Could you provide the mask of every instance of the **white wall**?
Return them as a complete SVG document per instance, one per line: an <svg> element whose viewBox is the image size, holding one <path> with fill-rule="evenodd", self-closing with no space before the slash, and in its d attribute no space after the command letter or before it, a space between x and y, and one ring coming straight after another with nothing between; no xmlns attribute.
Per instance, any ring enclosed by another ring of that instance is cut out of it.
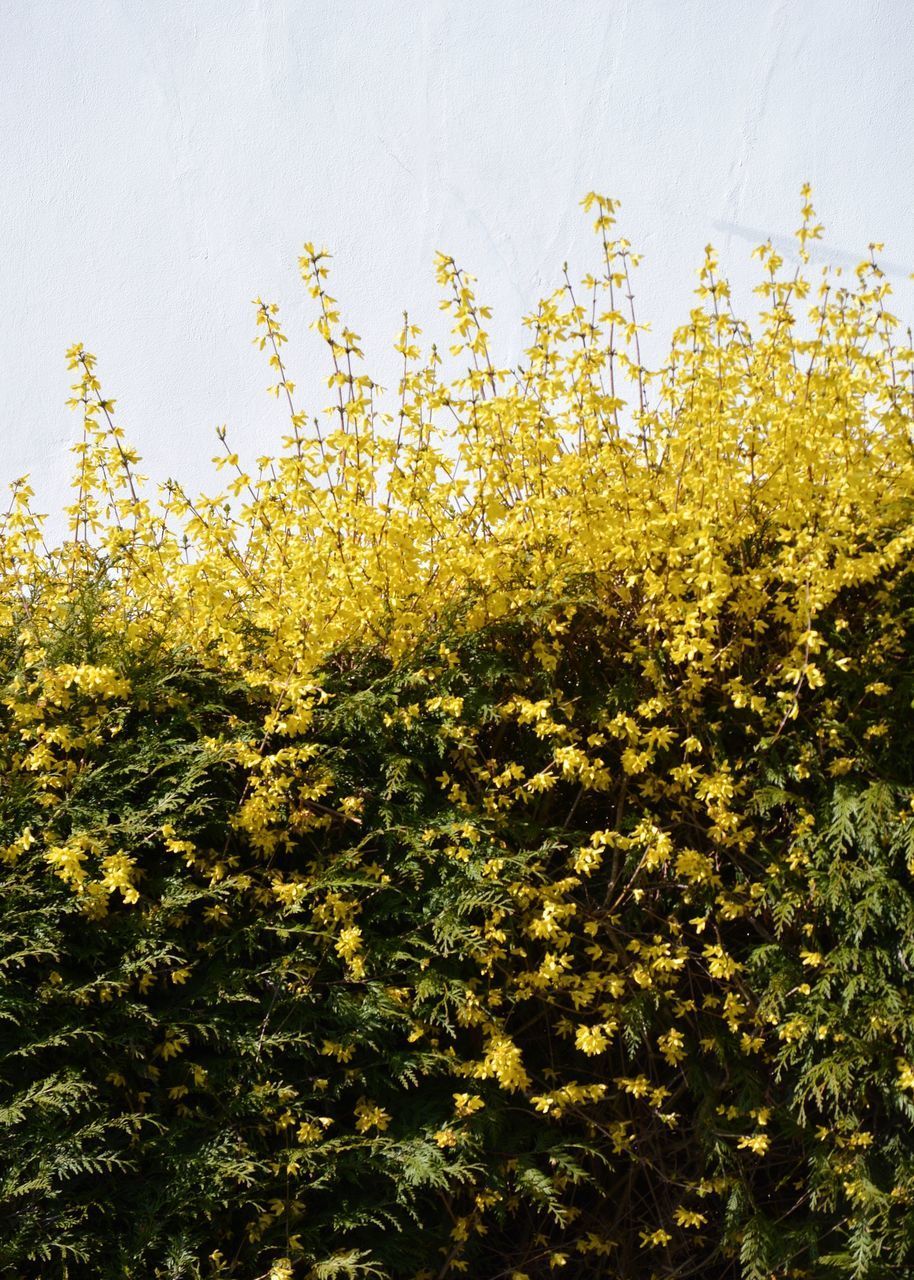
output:
<svg viewBox="0 0 914 1280"><path fill-rule="evenodd" d="M910 0L192 0L0 0L0 483L29 470L46 510L64 502L77 417L66 410L65 347L78 338L98 354L103 382L153 476L204 484L218 423L252 455L270 448L282 429L281 409L263 392L270 375L254 346L251 300L257 293L282 302L303 402L313 411L325 403L317 338L306 330L313 308L297 278L296 257L303 239L325 241L336 255L333 291L367 345L372 373L383 381L396 378L389 346L404 308L432 335L443 332L432 271L433 251L444 248L480 277L480 293L494 305L501 357L516 358L521 345L520 315L557 281L563 258L578 272L596 259L579 200L591 187L622 199L621 231L645 251L638 306L659 339L685 315L703 245L714 239L747 306L750 247L764 237L787 237L798 223L799 185L810 179L833 258L854 264L872 240L882 240L903 315L914 318L909 274L914 268L914 3Z"/></svg>

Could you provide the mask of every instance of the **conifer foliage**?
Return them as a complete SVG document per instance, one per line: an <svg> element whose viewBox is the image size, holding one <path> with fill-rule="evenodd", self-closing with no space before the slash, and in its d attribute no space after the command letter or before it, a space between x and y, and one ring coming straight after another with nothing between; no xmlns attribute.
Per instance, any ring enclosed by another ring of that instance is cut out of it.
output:
<svg viewBox="0 0 914 1280"><path fill-rule="evenodd" d="M247 468L220 433L226 491L192 499L175 480L150 495L85 348L73 347L74 405L83 417L68 538L48 548L25 480L16 482L0 536L0 1276L70 1280L98 1277L295 1280L593 1277L724 1280L890 1280L914 1263L914 573L914 351L899 340L875 246L850 281L826 269L813 287L810 245L821 233L805 190L796 270L763 246L762 311L754 330L737 318L710 250L693 310L660 371L644 368L631 296L636 254L614 234L615 202L594 195L601 269L539 303L524 365L498 369L470 279L446 256L437 265L454 328L453 373L407 320L398 343L404 373L392 407L361 367L359 345L327 291L327 254L308 245L300 262L330 359L331 409L310 420L289 377L277 308L257 300L257 326L289 424L281 453Z"/></svg>

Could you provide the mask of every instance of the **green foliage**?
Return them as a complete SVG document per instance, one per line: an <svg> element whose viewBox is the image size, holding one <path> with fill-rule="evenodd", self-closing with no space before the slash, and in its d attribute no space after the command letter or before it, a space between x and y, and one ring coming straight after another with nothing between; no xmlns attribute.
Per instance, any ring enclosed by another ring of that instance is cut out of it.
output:
<svg viewBox="0 0 914 1280"><path fill-rule="evenodd" d="M126 683L91 714L99 722L50 817L61 841L81 837L128 851L138 869L138 901L80 894L48 870L46 838L6 858L0 914L0 1129L0 1276L21 1277L439 1277L465 1263L472 1277L620 1276L890 1280L914 1260L914 891L912 578L904 568L878 586L879 623L866 590L836 603L826 684L765 740L713 684L671 714L680 738L694 733L718 769L739 759L746 784L730 805L749 834L722 854L712 835L720 816L686 792L645 784L621 765L626 739L611 730L653 693L643 665L653 656L674 682L676 666L586 602L554 601L470 635L445 633L396 664L370 650L337 652L326 665L310 723L264 751L264 695L162 646L126 657L117 640L83 624L90 601L77 601L42 663L108 663ZM610 782L587 785L572 770L543 791L514 795L505 767L520 763L526 780L555 768L555 743L527 714L506 711L518 697L574 722L577 742L601 736ZM42 791L6 732L0 843L48 823ZM708 856L712 879L670 856L645 859L646 819L678 848ZM280 797L266 825L282 839L254 838L244 805L266 784ZM746 679L778 659L772 637L744 660ZM572 870L597 833L607 856L595 868ZM59 709L59 721L85 727L88 705L75 698ZM6 657L8 688L33 659L12 648ZM593 1053L576 1032L617 1021ZM661 780L679 757L661 745L650 772ZM493 1053L498 1035L518 1051L521 1068ZM661 1050L671 1028L683 1035L682 1054Z"/></svg>

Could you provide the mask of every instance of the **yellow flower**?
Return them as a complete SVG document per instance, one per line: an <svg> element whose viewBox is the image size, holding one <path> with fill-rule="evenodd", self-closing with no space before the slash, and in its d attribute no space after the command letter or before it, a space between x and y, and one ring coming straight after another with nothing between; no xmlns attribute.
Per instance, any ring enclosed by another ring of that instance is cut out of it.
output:
<svg viewBox="0 0 914 1280"><path fill-rule="evenodd" d="M689 1210L682 1206L678 1206L674 1211L674 1219L678 1225L686 1227L699 1227L705 1224L707 1220L705 1215L699 1212L693 1210Z"/></svg>
<svg viewBox="0 0 914 1280"><path fill-rule="evenodd" d="M484 1100L479 1096L466 1093L455 1093L453 1096L455 1107L455 1115L461 1118L465 1118L484 1108Z"/></svg>
<svg viewBox="0 0 914 1280"><path fill-rule="evenodd" d="M753 1135L740 1137L737 1144L738 1148L743 1149L749 1149L755 1154L760 1156L766 1154L770 1146L771 1140L767 1134L757 1134Z"/></svg>
<svg viewBox="0 0 914 1280"><path fill-rule="evenodd" d="M686 1057L684 1046L684 1037L681 1031L672 1027L668 1032L658 1037L658 1045L665 1059L671 1065L675 1066Z"/></svg>
<svg viewBox="0 0 914 1280"><path fill-rule="evenodd" d="M357 1131L364 1133L372 1129L382 1132L386 1131L390 1123L390 1115L386 1110L368 1099L361 1097L356 1104L355 1109L356 1120L355 1125Z"/></svg>

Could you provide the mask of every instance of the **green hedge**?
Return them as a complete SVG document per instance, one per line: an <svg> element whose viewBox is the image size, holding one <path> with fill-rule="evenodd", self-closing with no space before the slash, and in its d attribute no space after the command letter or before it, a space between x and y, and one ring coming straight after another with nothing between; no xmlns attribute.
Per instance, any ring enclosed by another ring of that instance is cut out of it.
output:
<svg viewBox="0 0 914 1280"><path fill-rule="evenodd" d="M139 900L93 911L49 870L39 842L5 866L0 913L3 1174L0 1198L0 1274L20 1277L443 1275L456 1261L471 1277L546 1276L564 1267L573 1277L901 1276L914 1253L914 1107L897 1059L914 1055L914 773L911 575L904 568L841 603L842 626L826 637L828 682L778 734L752 746L752 724L707 687L686 724L712 756L744 763L740 804L754 838L713 865L712 883L649 867L634 843L585 876L569 874L569 856L607 828L630 837L646 816L692 850L710 849L708 812L648 797L619 765L622 740L603 747L613 782L596 790L562 778L533 803L497 805L474 777L473 759L549 768L554 744L503 712L512 697L563 703L584 737L651 696L638 637L579 601L557 644L565 601L462 638L443 637L399 665L368 651L335 654L322 676L323 693L275 819L290 838L259 854L232 821L253 786L236 744L262 732L262 698L162 647L120 668L131 692L100 704L82 693L58 710L59 723L82 723L91 703L100 727L53 819L61 835L97 832L130 852L141 869ZM542 905L570 932L559 949L582 974L609 963L618 1030L602 1053L585 1053L562 1029L587 1003L587 993L535 979L555 950ZM16 754L6 756L0 818L5 839L43 822L39 789ZM117 641L92 630L76 605L42 664L121 662ZM337 926L336 900L357 904L357 968ZM522 1056L522 1066L497 1061L493 1017ZM671 1026L685 1028L683 1055L668 1062L657 1044ZM316 801L296 789L324 772L333 785ZM715 975L711 942L738 968ZM751 661L773 665L778 649L771 637ZM721 896L753 905L728 922ZM191 854L168 846L161 829L178 832ZM25 659L7 650L7 686ZM852 742L857 764L835 769ZM674 767L661 748L652 773Z"/></svg>

